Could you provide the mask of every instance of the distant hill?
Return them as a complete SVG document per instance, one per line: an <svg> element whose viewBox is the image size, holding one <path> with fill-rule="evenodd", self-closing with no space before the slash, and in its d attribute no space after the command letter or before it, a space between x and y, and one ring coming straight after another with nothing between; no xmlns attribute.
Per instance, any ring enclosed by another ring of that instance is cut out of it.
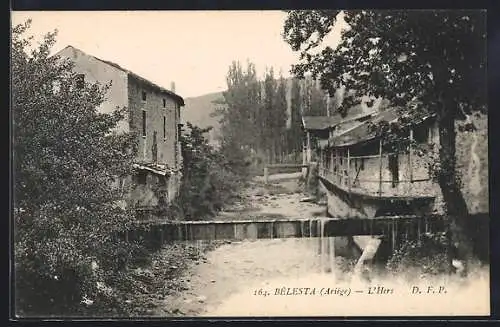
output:
<svg viewBox="0 0 500 327"><path fill-rule="evenodd" d="M219 117L211 117L211 114L215 112L216 105L212 102L223 98L222 92L216 92L194 97L185 98L185 107L181 111L181 118L183 123L189 122L199 127L204 128L211 126L214 127L209 136L209 141L214 144L220 132L220 124L218 123Z"/></svg>
<svg viewBox="0 0 500 327"><path fill-rule="evenodd" d="M213 128L208 137L210 143L215 145L220 134L220 126L219 122L220 117L210 117L215 111L217 105L212 102L216 100L223 100L222 91L207 94L195 97L191 97L185 98L185 106L181 111L181 118L184 123L189 122L199 127L204 128L212 126ZM366 103L369 99L366 95L363 99L363 103L350 109L348 113L348 117L354 116L371 111L379 109L379 107L384 107L386 104L379 100L375 100L373 107L367 107ZM290 118L291 110L291 91L292 81L291 77L286 79L287 89L287 107L288 115ZM342 102L343 98L343 90L339 89L338 92L340 92L338 101ZM291 122L289 119L286 125L289 127ZM303 85L304 81L303 80L299 82ZM315 87L319 88L318 82Z"/></svg>

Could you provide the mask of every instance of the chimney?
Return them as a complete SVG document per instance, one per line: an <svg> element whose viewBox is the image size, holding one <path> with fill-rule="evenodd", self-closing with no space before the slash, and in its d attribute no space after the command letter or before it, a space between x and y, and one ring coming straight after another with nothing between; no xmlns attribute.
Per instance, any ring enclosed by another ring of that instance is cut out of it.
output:
<svg viewBox="0 0 500 327"><path fill-rule="evenodd" d="M173 80L171 83L170 90L175 93L175 83Z"/></svg>

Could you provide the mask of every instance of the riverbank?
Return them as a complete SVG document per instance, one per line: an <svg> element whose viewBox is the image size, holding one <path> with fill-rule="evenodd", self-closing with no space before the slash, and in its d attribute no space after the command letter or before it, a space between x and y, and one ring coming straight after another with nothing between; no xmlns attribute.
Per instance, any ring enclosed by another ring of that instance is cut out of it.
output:
<svg viewBox="0 0 500 327"><path fill-rule="evenodd" d="M369 283L363 280L354 280L351 274L353 262L336 256L333 266L327 263L328 258L320 255L318 238L305 239L276 239L236 242L195 242L189 245L200 257L185 258L182 267L173 268L179 273L173 278L165 278L162 294L155 299L154 304L146 315L157 317L270 316L359 316L414 315L418 316L433 315L486 315L489 311L489 267L481 267L467 281L456 277L448 278L418 278L410 282L407 276L373 276ZM286 179L279 181L272 181L266 186L260 181L252 182L234 205L223 212L215 219L264 219L271 218L325 216L325 206L306 201L296 180ZM159 252L157 260L162 261L165 268L170 255L167 248ZM155 278L161 278L161 273Z"/></svg>
<svg viewBox="0 0 500 327"><path fill-rule="evenodd" d="M270 278L278 278L284 276L301 276L311 271L319 269L317 257L317 239L277 239L252 241L219 243L213 251L206 252L201 261L192 261L179 281L183 284L182 291L173 293L158 301L158 306L154 316L198 316L206 314L220 305L228 298L243 288L264 282ZM300 201L304 198L297 174L284 174L272 179L265 186L261 177L252 181L233 205L221 212L213 219L222 220L254 220L275 218L325 216L327 207L310 202ZM206 247L207 242L196 242L195 244L200 250Z"/></svg>

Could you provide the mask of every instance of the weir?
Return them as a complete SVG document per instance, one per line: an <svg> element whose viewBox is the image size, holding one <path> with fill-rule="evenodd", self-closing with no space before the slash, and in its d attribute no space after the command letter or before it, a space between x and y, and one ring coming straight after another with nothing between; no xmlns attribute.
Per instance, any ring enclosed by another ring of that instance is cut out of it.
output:
<svg viewBox="0 0 500 327"><path fill-rule="evenodd" d="M446 219L439 215L431 215L427 216L395 216L371 218L331 218L325 217L258 220L212 221L140 221L125 233L125 238L131 240L137 237L151 239L161 242L207 240L247 240L285 238L333 237L338 236L373 235L387 236L390 240L395 240L399 234L409 237L417 237L422 231L446 231Z"/></svg>

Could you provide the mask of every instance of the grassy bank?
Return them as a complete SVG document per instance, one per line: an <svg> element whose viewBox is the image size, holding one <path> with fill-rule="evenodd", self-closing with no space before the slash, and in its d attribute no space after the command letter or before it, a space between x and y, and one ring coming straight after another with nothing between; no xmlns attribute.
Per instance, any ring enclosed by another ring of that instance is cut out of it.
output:
<svg viewBox="0 0 500 327"><path fill-rule="evenodd" d="M117 318L158 316L160 311L162 315L173 315L177 312L166 312L161 310L165 298L187 289L189 281L184 278L186 270L192 265L205 262L207 252L214 249L224 242L207 242L202 244L184 243L167 244L160 249L153 252L144 253L142 259L138 256L134 263L114 276L100 282L101 296L86 303L82 303L82 309L75 316L88 317Z"/></svg>

